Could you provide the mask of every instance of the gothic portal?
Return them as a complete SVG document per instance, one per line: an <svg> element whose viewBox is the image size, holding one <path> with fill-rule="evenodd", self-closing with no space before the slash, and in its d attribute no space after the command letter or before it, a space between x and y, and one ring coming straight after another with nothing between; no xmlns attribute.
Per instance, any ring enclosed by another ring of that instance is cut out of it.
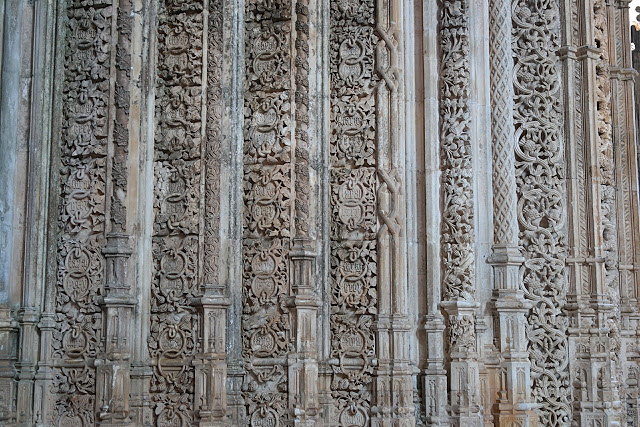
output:
<svg viewBox="0 0 640 427"><path fill-rule="evenodd" d="M0 422L1 426L230 426L399 427L640 426L640 231L635 99L628 0L5 0L0 3L0 145Z"/></svg>

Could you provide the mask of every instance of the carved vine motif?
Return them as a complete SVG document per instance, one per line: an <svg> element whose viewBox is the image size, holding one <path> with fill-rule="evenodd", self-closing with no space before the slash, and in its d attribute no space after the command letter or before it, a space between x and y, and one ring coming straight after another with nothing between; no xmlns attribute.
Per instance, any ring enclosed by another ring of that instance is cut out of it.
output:
<svg viewBox="0 0 640 427"><path fill-rule="evenodd" d="M611 92L609 65L609 48L607 24L606 7L604 0L594 1L594 38L596 45L600 50L599 60L596 66L596 76L597 116L598 122L597 131L599 146L599 155L598 162L602 179L601 190L601 205L603 216L603 247L605 254L606 282L611 292L616 292L618 287L617 256L617 234L615 214L615 194L614 147L612 141Z"/></svg>
<svg viewBox="0 0 640 427"><path fill-rule="evenodd" d="M449 325L449 347L451 352L464 352L471 351L475 349L476 336L474 326L474 320L472 316L452 316L448 319Z"/></svg>
<svg viewBox="0 0 640 427"><path fill-rule="evenodd" d="M335 400L336 410L330 421L339 426L368 426L370 414L373 370L372 360L375 356L375 335L372 328L377 312L377 234L378 230L376 160L376 92L380 79L375 69L376 47L379 41L375 24L375 4L373 0L361 1L330 1L330 73L331 95L330 101L331 121L330 147L331 219L331 355L333 375L331 383L332 396Z"/></svg>
<svg viewBox="0 0 640 427"><path fill-rule="evenodd" d="M114 8L111 1L69 1L66 12L66 31L64 64L66 72L63 88L63 114L60 150L60 210L58 216L59 228L55 298L56 326L53 333L52 354L55 373L53 384L54 399L54 412L49 422L56 424L92 425L95 421L95 369L92 363L101 350L101 337L102 319L97 299L103 292L105 263L101 251L104 245L107 159L109 81L112 23ZM117 180L116 185L123 184L122 180ZM114 172L114 180L119 171Z"/></svg>
<svg viewBox="0 0 640 427"><path fill-rule="evenodd" d="M286 425L289 415L287 408L288 379L285 356L292 350L290 316L285 301L289 294L289 262L288 257L292 227L292 207L304 208L304 194L296 194L294 203L292 151L291 146L294 120L297 127L295 137L302 151L296 150L296 158L305 155L306 132L304 110L292 114L291 107L295 94L297 103L303 104L299 92L305 83L305 74L296 73L296 87L292 87L292 27L291 4L289 0L250 0L245 3L244 162L243 192L244 196L243 251L243 303L242 326L243 354L246 372L242 388L250 425ZM304 54L304 39L301 45L296 44L296 55ZM305 174L304 164L295 164L296 173ZM297 232L307 227L296 217ZM297 71L301 66L296 62ZM296 183L296 193L300 190Z"/></svg>
<svg viewBox="0 0 640 427"><path fill-rule="evenodd" d="M560 79L556 64L558 9L555 0L536 1L515 0L513 6L515 69L514 89L515 93L514 118L517 138L516 165L520 238L526 261L521 270L523 289L534 305L529 314L527 332L533 382L533 396L542 406L539 412L541 425L566 425L570 423L567 326L567 321L562 309L565 303L567 288L565 266L566 251L563 154L563 146L559 120L561 113L559 99Z"/></svg>
<svg viewBox="0 0 640 427"><path fill-rule="evenodd" d="M308 0L296 0L295 7L296 14L295 69L295 122L296 126L295 135L296 144L295 153L295 220L296 236L307 236L309 232L309 194L310 190L309 181L309 137L308 132L309 114L309 19Z"/></svg>
<svg viewBox="0 0 640 427"><path fill-rule="evenodd" d="M204 166L205 177L204 196L204 229L203 278L205 286L209 286L221 288L218 277L219 251L220 243L219 239L220 225L220 153L222 137L221 127L223 106L222 91L223 21L222 1L209 1L209 10L207 60L207 115Z"/></svg>
<svg viewBox="0 0 640 427"><path fill-rule="evenodd" d="M442 221L443 291L445 300L459 299L472 300L474 295L473 224L473 200L471 148L469 136L470 127L469 94L470 85L468 24L469 14L467 1L444 1L441 8L440 33L441 64L440 77L441 156L443 206Z"/></svg>
<svg viewBox="0 0 640 427"><path fill-rule="evenodd" d="M339 239L375 239L377 227L376 208L376 189L375 168L366 168L362 167L353 170L344 168L331 170L332 191L331 195L332 211L332 235Z"/></svg>
<svg viewBox="0 0 640 427"><path fill-rule="evenodd" d="M130 93L129 89L131 64L131 28L132 24L131 9L131 2L127 0L120 0L117 15L117 39L115 63L116 67L115 76L114 101L115 105L115 114L113 126L113 155L111 163L111 195L110 216L112 232L125 232L126 222L126 215L125 200L127 188L127 164L129 137L128 125L129 121L129 115Z"/></svg>
<svg viewBox="0 0 640 427"><path fill-rule="evenodd" d="M216 168L210 152L202 143L203 28L203 3L196 1L166 0L159 13L157 29L158 57L156 99L156 128L154 158L154 221L152 243L154 267L151 301L151 325L148 340L149 353L155 364L151 381L152 407L156 424L160 426L187 426L194 422L194 369L192 361L199 351L199 314L192 304L193 298L202 295L203 284L200 280L199 261L200 254L199 237L201 232L200 219L203 210L206 215L213 215L210 195L212 183L208 181L205 187L205 203L202 209L201 179L204 167L208 172ZM215 223L205 227L205 252L211 249L211 229ZM209 122L207 136L214 131L215 123ZM211 269L205 265L206 281L211 277ZM213 106L207 117L215 117L216 111Z"/></svg>

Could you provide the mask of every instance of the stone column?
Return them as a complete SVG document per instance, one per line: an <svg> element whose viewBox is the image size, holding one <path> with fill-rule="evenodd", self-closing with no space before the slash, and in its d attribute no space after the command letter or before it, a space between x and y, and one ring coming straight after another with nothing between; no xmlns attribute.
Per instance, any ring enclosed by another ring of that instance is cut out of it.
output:
<svg viewBox="0 0 640 427"><path fill-rule="evenodd" d="M107 244L103 251L106 267L106 295L100 298L99 302L102 307L103 321L104 352L103 357L96 360L96 402L97 424L101 426L116 426L131 425L129 400L130 390L130 362L131 356L133 311L136 304L136 298L131 295L131 289L127 279L127 262L132 252L128 242L129 238L128 234L112 232L107 235Z"/></svg>
<svg viewBox="0 0 640 427"><path fill-rule="evenodd" d="M212 292L208 289L204 296L196 300L193 304L199 307L201 320L200 329L201 333L200 340L203 351L194 359L195 371L195 401L198 405L195 409L198 426L217 427L223 427L229 425L227 417L227 406L226 387L227 379L226 342L226 314L227 308L230 304L229 299L217 292Z"/></svg>
<svg viewBox="0 0 640 427"><path fill-rule="evenodd" d="M294 177L295 199L294 207L295 223L295 236L289 256L291 268L291 296L287 302L292 316L292 329L294 352L288 355L289 373L289 406L294 424L304 426L316 426L319 414L317 313L321 302L316 293L316 287L313 281L316 255L315 241L311 236L309 225L311 204L309 199L311 191L310 181L309 110L309 76L310 66L309 55L310 43L309 0L297 0L292 2L295 32L292 32L293 38L291 51L293 79L295 83L294 106L295 130L294 134L295 146Z"/></svg>
<svg viewBox="0 0 640 427"><path fill-rule="evenodd" d="M625 392L627 423L640 423L640 388L637 381L640 376L640 359L633 349L637 349L640 342L640 214L638 206L638 149L636 142L635 115L639 114L633 107L634 80L637 75L631 63L629 16L629 0L615 0L606 3L606 22L609 38L609 73L611 92L611 138L613 150L612 156L613 162L611 173L615 186L617 253L618 290L620 297L620 312L619 331L617 322L611 327L611 353L619 365L614 378Z"/></svg>
<svg viewBox="0 0 640 427"><path fill-rule="evenodd" d="M128 209L128 185L130 169L128 165L130 147L131 127L138 124L130 119L131 95L133 6L131 0L120 0L114 7L118 10L112 23L112 41L118 46L110 51L110 69L109 126L106 191L107 221L106 245L102 251L105 261L105 289L98 301L102 308L102 329L103 351L96 359L96 424L103 426L115 426L130 425L130 375L132 347L132 323L137 300L133 295L136 288L128 269L128 261L132 252L128 225L137 215Z"/></svg>
<svg viewBox="0 0 640 427"><path fill-rule="evenodd" d="M195 414L198 426L221 427L229 425L227 406L227 357L226 350L227 308L231 304L226 294L227 290L220 278L220 269L221 189L221 151L223 139L223 77L227 71L224 44L225 27L222 1L212 0L208 2L208 24L204 35L207 42L207 51L206 124L203 161L204 167L204 193L202 198L204 217L202 246L203 256L203 272L204 290L203 295L193 301L200 313L199 339L201 343L200 352L195 358L195 383L194 402L196 402Z"/></svg>
<svg viewBox="0 0 640 427"><path fill-rule="evenodd" d="M426 241L427 275L427 311L423 325L427 347L427 357L423 385L426 422L434 426L449 426L447 412L448 392L447 372L445 368L445 320L439 307L442 296L441 284L442 268L428 268L429 265L437 266L440 262L441 252L441 237L440 208L438 203L429 203L426 212L426 229L424 235ZM439 134L433 131L438 125L439 115L438 60L439 49L438 42L438 6L436 2L423 2L422 9L423 22L424 78L424 110L425 122L424 126L425 142L425 168L428 172L426 179L425 200L438 200L440 196L440 145Z"/></svg>
<svg viewBox="0 0 640 427"><path fill-rule="evenodd" d="M617 248L613 167L613 149L611 138L610 89L608 71L609 32L606 27L605 1L568 2L561 10L563 46L559 54L563 71L563 91L565 106L565 123L567 183L568 219L569 255L567 259L569 282L567 311L571 319L569 333L571 383L574 388L573 420L585 425L596 420L607 425L622 421L620 405L615 377L615 369L613 365L615 341L608 336L611 326L619 321L619 314L615 308L618 303L617 286ZM580 26L580 22L594 23L590 28Z"/></svg>
<svg viewBox="0 0 640 427"><path fill-rule="evenodd" d="M497 318L498 349L501 355L499 393L497 409L497 425L506 427L514 425L527 426L537 425L537 419L531 399L530 365L527 350L527 340L525 335L526 315L531 306L525 299L521 289L519 270L524 260L518 247L518 234L515 166L515 129L513 120L514 98L513 84L512 31L511 0L490 0L489 5L490 20L489 27L491 112L493 212L493 237L492 256L489 261L494 268L494 314Z"/></svg>
<svg viewBox="0 0 640 427"><path fill-rule="evenodd" d="M295 352L289 355L288 359L289 367L289 387L290 407L295 424L302 426L315 426L319 415L318 372L317 354L318 350L317 313L320 301L316 294L312 280L315 260L315 243L312 239L295 238L292 250L289 255L292 263L292 296L288 302L292 315L293 328L295 339L294 344Z"/></svg>
<svg viewBox="0 0 640 427"><path fill-rule="evenodd" d="M561 76L557 55L559 47L558 1L542 2L528 0L514 0L511 5L514 68L513 75L514 105L516 189L520 251L525 259L519 271L520 288L533 306L527 314L527 347L531 364L532 396L540 406L536 411L542 425L567 425L571 423L569 364L566 305L567 284L566 258L567 254L565 170L564 157L565 146L562 129ZM535 21L536 32L530 31ZM543 110L536 105L546 105Z"/></svg>
<svg viewBox="0 0 640 427"><path fill-rule="evenodd" d="M450 417L454 422L464 426L481 426L483 420L479 394L480 384L475 323L476 309L480 306L475 300L475 283L473 185L472 144L470 137L471 120L470 103L470 81L469 0L456 3L442 2L439 11L440 39L440 149L442 177L441 197L442 201L441 234L442 238L441 249L443 300L440 305L446 316L445 325L450 347L449 374L450 378Z"/></svg>
<svg viewBox="0 0 640 427"><path fill-rule="evenodd" d="M0 423L30 425L34 423L33 399L35 378L39 356L38 324L42 310L41 302L45 291L44 268L46 246L47 210L51 147L51 128L52 76L55 24L57 17L54 5L46 3L10 2L5 3L0 19L1 40L3 45L1 55L3 76L0 85L3 89L0 119L2 153L0 157L0 175L3 183L0 195L0 291L4 296L0 302L0 346L2 350L0 373Z"/></svg>

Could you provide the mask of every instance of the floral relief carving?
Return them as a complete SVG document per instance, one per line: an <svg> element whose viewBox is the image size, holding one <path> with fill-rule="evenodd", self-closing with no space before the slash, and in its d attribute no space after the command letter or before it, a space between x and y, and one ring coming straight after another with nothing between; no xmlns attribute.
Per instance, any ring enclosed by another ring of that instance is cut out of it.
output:
<svg viewBox="0 0 640 427"><path fill-rule="evenodd" d="M355 309L355 314L377 314L377 289L376 276L377 272L376 259L376 241L343 241L339 244L334 242L331 253L331 269L336 272L332 277L332 302L335 308L335 313L348 313Z"/></svg>
<svg viewBox="0 0 640 427"><path fill-rule="evenodd" d="M294 90L292 76L293 25L290 1L249 0L245 4L244 152L243 191L244 196L243 249L242 339L245 373L242 389L249 422L253 425L284 425L290 417L287 407L288 376L286 357L293 349L290 313L285 300L289 297L289 251L292 233L292 211L295 205L294 198L292 138L302 133L302 127L293 135L293 123L299 123L299 117L294 117L292 109Z"/></svg>
<svg viewBox="0 0 640 427"><path fill-rule="evenodd" d="M441 156L443 208L442 219L443 290L445 300L459 299L472 300L474 295L473 224L473 205L472 166L470 134L469 88L470 84L468 28L469 24L468 5L466 1L442 2L441 17L441 36L440 40L441 58L440 80Z"/></svg>
<svg viewBox="0 0 640 427"><path fill-rule="evenodd" d="M472 316L451 316L449 319L449 336L450 352L459 352L474 351L476 344L476 337L474 327L474 321Z"/></svg>
<svg viewBox="0 0 640 427"><path fill-rule="evenodd" d="M335 169L331 171L332 190L331 199L333 211L332 220L332 235L339 239L375 238L375 234L377 226L376 217L376 201L375 190L376 184L374 168L359 168L354 170L344 169Z"/></svg>
<svg viewBox="0 0 640 427"><path fill-rule="evenodd" d="M637 209L631 95L633 73L627 62L624 1L460 0L425 2L415 10L408 0L246 0L242 3L213 0L160 0L149 13L128 0L67 0L54 15L38 15L23 44L32 50L22 65L43 73L26 74L32 94L20 102L31 127L24 132L28 171L15 170L28 190L14 222L32 238L46 221L47 235L30 242L11 235L11 257L24 285L8 293L22 305L0 313L0 424L61 426L128 425L376 426L387 425L607 425L638 416L637 318L635 249ZM41 39L41 25L55 21L55 39ZM42 195L47 215L29 205ZM17 340L5 348L5 335ZM486 14L488 29L477 20Z"/></svg>
<svg viewBox="0 0 640 427"><path fill-rule="evenodd" d="M104 242L106 200L109 82L112 29L111 25L115 10L111 2L89 1L68 3L64 22L66 33L64 52L65 75L62 90L62 123L60 144L60 178L57 249L57 271L55 287L55 323L52 336L52 364L54 368L54 378L52 386L54 411L50 414L47 422L58 425L66 423L91 426L95 420L95 368L93 362L102 350L102 313L97 301L104 291L105 263L102 253Z"/></svg>
<svg viewBox="0 0 640 427"><path fill-rule="evenodd" d="M516 168L520 233L520 243L524 249L525 263L521 270L523 292L534 304L528 316L527 335L533 383L532 394L536 402L542 405L539 413L541 425L561 425L570 423L567 324L563 308L566 300L567 282L565 269L566 247L563 156L563 145L559 120L561 113L559 97L560 81L556 63L558 6L554 0L539 2L515 0L513 4L514 46L515 57L514 72L516 147Z"/></svg>
<svg viewBox="0 0 640 427"><path fill-rule="evenodd" d="M193 362L200 346L200 318L192 300L201 295L204 287L201 281L200 260L203 251L200 246L201 217L208 209L203 207L201 183L204 168L210 170L211 166L202 140L203 60L204 15L202 1L167 0L160 8L157 24L157 47L156 125L154 153L154 217L152 245L154 275L151 290L151 325L147 343L150 356L154 362L150 389L154 422L159 426L190 426L196 419L194 408L194 384L195 370Z"/></svg>
<svg viewBox="0 0 640 427"><path fill-rule="evenodd" d="M245 144L245 163L250 164L254 163L269 164L285 163L291 161L291 153L289 136L291 131L290 114L291 107L288 92L269 94L260 91L259 97L253 105L245 110L247 144Z"/></svg>
<svg viewBox="0 0 640 427"><path fill-rule="evenodd" d="M380 79L375 69L377 38L375 22L375 3L371 0L361 2L330 1L329 67L330 89L330 207L331 211L330 230L330 288L331 366L332 370L331 391L335 406L331 421L334 425L363 426L368 425L371 414L375 349L375 335L372 329L377 311L377 246L378 220L377 216L376 125L376 90Z"/></svg>

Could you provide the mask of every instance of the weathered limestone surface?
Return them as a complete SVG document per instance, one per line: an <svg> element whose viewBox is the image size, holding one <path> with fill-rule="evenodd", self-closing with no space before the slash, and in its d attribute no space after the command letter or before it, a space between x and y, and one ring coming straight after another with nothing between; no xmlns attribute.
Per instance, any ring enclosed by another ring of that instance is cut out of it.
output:
<svg viewBox="0 0 640 427"><path fill-rule="evenodd" d="M628 2L624 0L5 0L0 5L0 424L10 426L466 426L640 426L640 221L638 179L637 52L632 57Z"/></svg>

